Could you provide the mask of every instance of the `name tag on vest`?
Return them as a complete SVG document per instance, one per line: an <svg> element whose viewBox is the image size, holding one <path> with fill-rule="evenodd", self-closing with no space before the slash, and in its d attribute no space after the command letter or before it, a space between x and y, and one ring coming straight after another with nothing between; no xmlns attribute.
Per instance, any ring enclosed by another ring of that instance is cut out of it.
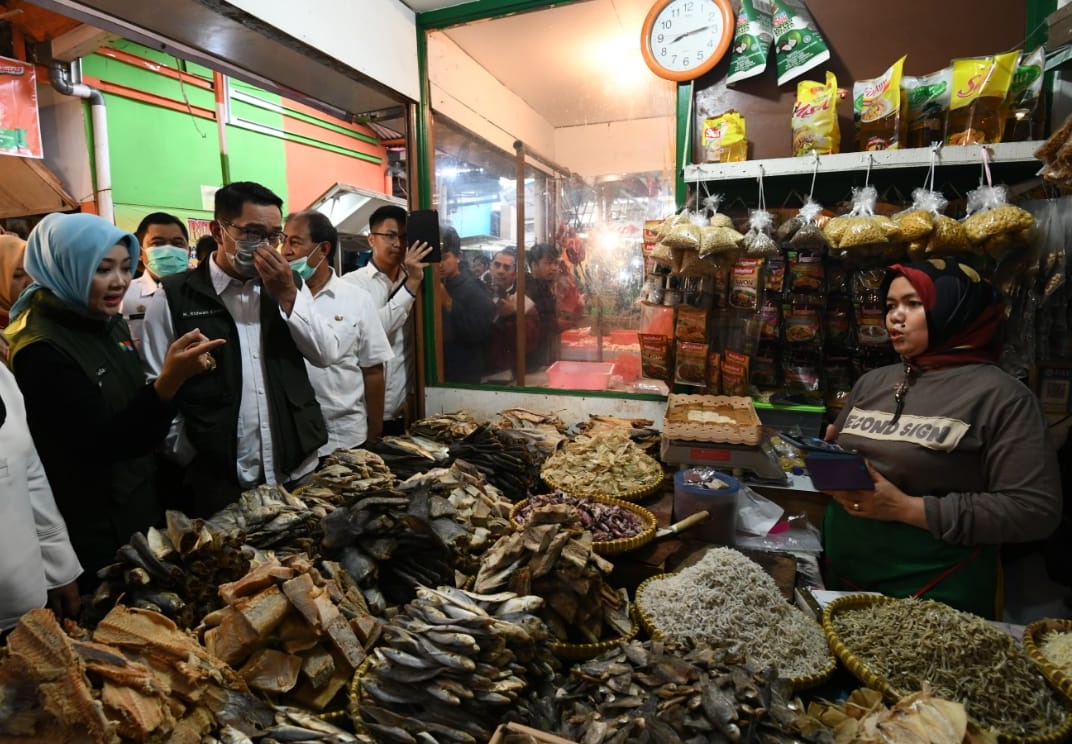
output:
<svg viewBox="0 0 1072 744"><path fill-rule="evenodd" d="M223 314L227 311L222 308L213 308L211 309L182 311L182 317L185 318L203 317Z"/></svg>

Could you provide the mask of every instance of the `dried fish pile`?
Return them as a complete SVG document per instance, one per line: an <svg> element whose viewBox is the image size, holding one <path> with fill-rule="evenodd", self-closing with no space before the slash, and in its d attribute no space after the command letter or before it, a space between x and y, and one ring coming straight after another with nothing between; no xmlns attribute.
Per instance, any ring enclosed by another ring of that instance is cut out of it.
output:
<svg viewBox="0 0 1072 744"><path fill-rule="evenodd" d="M333 503L323 501L313 495L303 498L292 494L280 486L260 485L241 494L238 500L223 508L205 522L211 530L233 535L240 535L245 543L259 549L271 549L315 556L318 551L319 522L334 507Z"/></svg>
<svg viewBox="0 0 1072 744"><path fill-rule="evenodd" d="M536 412L523 408L511 408L498 411L499 420L496 433L499 437L511 441L516 441L525 445L534 464L540 465L557 450L560 445L568 439L567 428L563 421L553 414Z"/></svg>
<svg viewBox="0 0 1072 744"><path fill-rule="evenodd" d="M467 577L475 574L479 567L480 558L496 539L513 531L509 516L513 504L494 486L489 484L479 470L465 461L454 461L449 469L438 468L413 476L399 486L399 490L406 492L417 489L427 489L430 494L428 501L429 511L428 516L453 554L455 569ZM446 517L452 518L462 529L444 530L436 520Z"/></svg>
<svg viewBox="0 0 1072 744"><path fill-rule="evenodd" d="M775 666L781 677L794 678L817 674L832 663L832 656L828 644L820 626L785 600L774 581L760 566L736 550L729 548L711 548L697 563L674 574L656 578L647 583L637 598L638 606L657 630L669 639L689 639L699 642L726 643L758 664Z"/></svg>
<svg viewBox="0 0 1072 744"><path fill-rule="evenodd" d="M534 464L525 444L499 436L497 432L484 425L459 442L450 446L451 458L464 460L479 469L489 483L493 484L510 500L516 502L526 497L538 481L538 469Z"/></svg>
<svg viewBox="0 0 1072 744"><path fill-rule="evenodd" d="M1068 676L1072 676L1072 633L1061 631L1050 631L1044 635L1037 647L1040 653L1060 671Z"/></svg>
<svg viewBox="0 0 1072 744"><path fill-rule="evenodd" d="M628 599L623 590L617 592L603 581L613 568L612 564L594 552L591 533L571 528L565 523L528 524L522 531L502 537L485 555L475 581L474 590L481 593L509 591L522 595L535 594L548 600L539 612L555 640L565 643L592 643L629 634L632 629Z"/></svg>
<svg viewBox="0 0 1072 744"><path fill-rule="evenodd" d="M426 417L412 423L407 430L412 434L441 442L451 443L463 439L468 436L481 425L467 412L462 411L450 413L442 413Z"/></svg>
<svg viewBox="0 0 1072 744"><path fill-rule="evenodd" d="M533 721L573 741L586 744L739 741L788 742L799 741L800 733L794 723L800 714L791 708L789 684L776 678L773 669L757 666L720 648L704 644L653 640L627 642L595 659L576 665L555 695L558 711L558 721ZM819 727L802 738L806 741L822 741L830 730Z"/></svg>
<svg viewBox="0 0 1072 744"><path fill-rule="evenodd" d="M19 742L92 742L96 744L117 744L122 741L167 741L179 744L196 744L220 725L250 736L272 724L272 711L248 692L243 680L164 616L154 612L117 606L102 619L90 640L75 639L65 634L49 610L30 610L8 637L8 653L0 662L0 740Z"/></svg>
<svg viewBox="0 0 1072 744"><path fill-rule="evenodd" d="M397 482L394 475L381 456L366 449L344 449L340 448L328 455L323 464L313 474L310 486L303 490L302 497L314 496L333 503L347 503L360 494L366 491L392 487Z"/></svg>
<svg viewBox="0 0 1072 744"><path fill-rule="evenodd" d="M901 695L920 690L928 682L937 696L963 703L972 717L997 734L1022 736L1043 734L1059 727L1070 714L1068 707L1049 686L1029 656L1013 639L980 617L956 610L938 601L906 599L876 603L860 608L847 608L832 615L833 626L840 640L869 669L884 679Z"/></svg>
<svg viewBox="0 0 1072 744"><path fill-rule="evenodd" d="M90 623L94 623L118 601L132 607L153 610L165 614L183 628L192 628L207 614L223 606L217 591L219 584L235 580L247 572L253 550L244 549L241 536L212 530L200 519L191 520L181 512L169 510L166 514L166 531L151 527L144 533L134 533L129 543L118 549L115 562L99 570L98 576L102 581L94 595L87 616Z"/></svg>
<svg viewBox="0 0 1072 744"><path fill-rule="evenodd" d="M438 589L420 587L418 596L385 625L382 643L375 648L366 672L359 679L359 696L351 702L353 714L379 742L486 742L505 713L515 710L532 679L552 676L556 667L546 645L546 628L532 612L543 603L538 596L521 596L508 592L487 596L445 586Z"/></svg>
<svg viewBox="0 0 1072 744"><path fill-rule="evenodd" d="M531 523L538 524L545 520L560 522L572 515L576 516L582 529L590 531L595 542L625 539L639 535L643 530L643 524L636 513L616 504L598 502L586 497L572 496L561 491L548 494L533 495L513 513L515 521L522 526Z"/></svg>
<svg viewBox="0 0 1072 744"><path fill-rule="evenodd" d="M601 495L621 497L661 481L663 474L662 466L657 460L646 454L631 440L626 430L615 427L576 437L568 442L545 462L541 472L543 478L549 485L575 495Z"/></svg>
<svg viewBox="0 0 1072 744"><path fill-rule="evenodd" d="M226 606L206 617L197 630L210 654L235 668L251 689L272 695L277 699L317 711L325 710L345 686L379 635L380 623L367 609L359 590L348 580L348 575L335 564L325 563L326 577L304 556L294 555L281 562L274 557L257 566L239 580L218 587Z"/></svg>
<svg viewBox="0 0 1072 744"><path fill-rule="evenodd" d="M835 742L865 742L872 744L996 744L997 740L992 734L979 728L976 722L970 720L963 705L934 696L929 688L904 697L891 707L884 705L881 692L866 688L857 688L841 704L815 700L809 704L806 713L798 722L802 730L829 727L833 728Z"/></svg>
<svg viewBox="0 0 1072 744"><path fill-rule="evenodd" d="M405 436L385 436L377 443L365 446L380 456L398 478L404 480L415 474L424 472L430 468L447 466L452 458L447 445L432 439L410 435Z"/></svg>
<svg viewBox="0 0 1072 744"><path fill-rule="evenodd" d="M628 419L609 415L589 414L589 419L579 425L579 433L590 434L606 429L619 428L626 430L633 441L645 452L653 456L658 454L661 442L661 432L653 427L653 421L649 419Z"/></svg>
<svg viewBox="0 0 1072 744"><path fill-rule="evenodd" d="M325 554L341 563L362 591L368 605L375 614L381 615L388 605L400 605L412 599L415 585L436 585L453 582L453 559L449 543L469 533L448 514L432 518L432 494L425 486L404 492L396 489L369 490L348 506L336 509L322 520L322 544Z"/></svg>

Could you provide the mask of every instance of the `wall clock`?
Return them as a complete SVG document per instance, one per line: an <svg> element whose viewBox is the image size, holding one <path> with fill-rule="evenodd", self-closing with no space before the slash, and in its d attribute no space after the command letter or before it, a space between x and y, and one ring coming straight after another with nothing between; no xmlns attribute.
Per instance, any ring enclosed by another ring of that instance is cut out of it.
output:
<svg viewBox="0 0 1072 744"><path fill-rule="evenodd" d="M649 68L659 77L678 82L695 79L709 71L722 59L729 48L734 34L734 14L729 0L656 0L645 19L641 33L641 52Z"/></svg>

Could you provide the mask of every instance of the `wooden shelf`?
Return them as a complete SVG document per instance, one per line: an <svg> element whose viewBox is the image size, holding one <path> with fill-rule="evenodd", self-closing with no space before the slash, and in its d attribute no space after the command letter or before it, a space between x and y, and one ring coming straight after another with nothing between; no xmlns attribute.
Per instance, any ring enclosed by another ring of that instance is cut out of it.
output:
<svg viewBox="0 0 1072 744"><path fill-rule="evenodd" d="M683 177L686 182L726 181L765 178L789 176L809 176L815 171L818 160L818 175L864 172L870 167L872 174L883 170L909 168L927 168L931 161L931 148L907 149L844 153L829 155L767 159L720 164L708 163L685 165ZM936 167L981 165L984 147L989 150L991 166L1014 164L1024 165L1035 161L1041 167L1034 155L1043 141L1025 141L986 145L944 146L937 150Z"/></svg>

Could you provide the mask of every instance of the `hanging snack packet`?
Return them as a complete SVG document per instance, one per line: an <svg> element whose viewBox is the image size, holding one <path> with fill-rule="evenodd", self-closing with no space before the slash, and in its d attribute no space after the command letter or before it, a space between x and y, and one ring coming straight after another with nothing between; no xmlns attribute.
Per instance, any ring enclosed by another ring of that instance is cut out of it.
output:
<svg viewBox="0 0 1072 744"><path fill-rule="evenodd" d="M929 241L935 230L937 218L941 216L948 203L947 199L939 192L923 188L917 188L912 192L913 200L912 204L908 209L896 214L892 218L900 230L901 238L906 244L909 255L912 260L922 259L926 254Z"/></svg>
<svg viewBox="0 0 1072 744"><path fill-rule="evenodd" d="M748 388L750 359L748 355L726 349L722 362L722 385L723 395L742 396L748 395Z"/></svg>
<svg viewBox="0 0 1072 744"><path fill-rule="evenodd" d="M731 285L728 305L731 309L754 311L758 308L760 277L763 262L763 258L742 258L731 268Z"/></svg>
<svg viewBox="0 0 1072 744"><path fill-rule="evenodd" d="M1016 51L993 56L957 59L953 59L953 82L950 109L947 122L945 143L951 145L982 144L999 142L1004 128L1003 105L1021 52Z"/></svg>
<svg viewBox="0 0 1072 744"><path fill-rule="evenodd" d="M1005 186L981 186L968 193L966 208L968 215L962 222L968 241L978 251L984 252L997 260L1010 250L1022 250L1032 244L1036 236L1035 220L1032 214L1017 206L1008 204Z"/></svg>
<svg viewBox="0 0 1072 744"><path fill-rule="evenodd" d="M709 354L707 367L708 373L707 387L706 392L710 395L721 395L721 355L717 352L710 352Z"/></svg>
<svg viewBox="0 0 1072 744"><path fill-rule="evenodd" d="M705 156L705 161L711 163L738 162L747 160L748 143L746 137L746 126L744 117L738 112L733 110L705 120L703 130L703 145Z"/></svg>
<svg viewBox="0 0 1072 744"><path fill-rule="evenodd" d="M1045 50L1042 46L1023 56L1013 75L1005 102L1005 126L1002 141L1023 141L1041 138L1044 128L1044 108L1041 104L1044 80Z"/></svg>
<svg viewBox="0 0 1072 744"><path fill-rule="evenodd" d="M879 78L856 81L853 86L853 101L857 151L899 149L904 138L902 131L901 80L903 67L906 57L902 56Z"/></svg>
<svg viewBox="0 0 1072 744"><path fill-rule="evenodd" d="M641 356L641 372L644 377L669 381L671 366L671 346L669 337L659 334L638 333Z"/></svg>
<svg viewBox="0 0 1072 744"><path fill-rule="evenodd" d="M815 23L802 0L774 0L773 28L775 43L778 75L777 82L780 86L818 66L829 60L830 53L826 43L818 31Z"/></svg>
<svg viewBox="0 0 1072 744"><path fill-rule="evenodd" d="M792 147L794 156L802 156L814 152L820 155L831 154L840 152L840 131L837 115L837 106L839 99L836 76L828 70L825 84L814 81L801 81L797 86L797 94L792 116Z"/></svg>
<svg viewBox="0 0 1072 744"><path fill-rule="evenodd" d="M728 75L726 81L727 85L732 85L742 80L759 75L766 69L771 44L773 40L773 24L770 5L764 0L741 0L737 18Z"/></svg>
<svg viewBox="0 0 1072 744"><path fill-rule="evenodd" d="M778 246L772 235L774 218L772 214L764 210L751 210L749 220L749 228L742 239L742 246L745 250L747 255L754 256L774 256L780 254Z"/></svg>
<svg viewBox="0 0 1072 744"><path fill-rule="evenodd" d="M707 327L707 318L708 314L706 309L683 305L678 308L675 326L675 340L699 343L706 343L708 338Z"/></svg>
<svg viewBox="0 0 1072 744"><path fill-rule="evenodd" d="M950 98L953 70L951 66L924 76L903 76L901 82L902 89L906 100L906 139L908 148L927 147L934 143L943 141Z"/></svg>
<svg viewBox="0 0 1072 744"><path fill-rule="evenodd" d="M831 246L823 230L818 224L818 217L823 208L809 196L798 212L799 225L786 242L787 247L800 252L820 256L825 255Z"/></svg>
<svg viewBox="0 0 1072 744"><path fill-rule="evenodd" d="M699 343L678 341L676 345L674 382L678 384L702 387L706 387L708 383L708 378L706 365L708 360L708 345L704 343Z"/></svg>

